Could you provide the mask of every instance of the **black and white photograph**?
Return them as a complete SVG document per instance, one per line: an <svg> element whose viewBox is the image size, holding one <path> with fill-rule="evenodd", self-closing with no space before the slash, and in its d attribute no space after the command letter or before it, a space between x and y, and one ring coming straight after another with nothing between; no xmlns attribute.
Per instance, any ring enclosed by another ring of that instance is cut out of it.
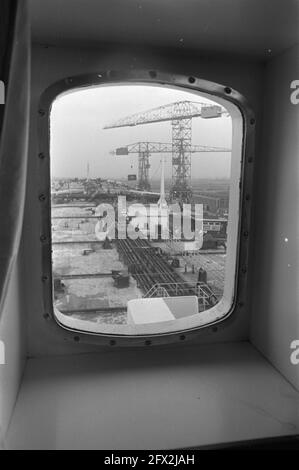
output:
<svg viewBox="0 0 299 470"><path fill-rule="evenodd" d="M134 467L194 467L222 451L299 450L299 0L0 0L0 450L99 451L98 465Z"/></svg>

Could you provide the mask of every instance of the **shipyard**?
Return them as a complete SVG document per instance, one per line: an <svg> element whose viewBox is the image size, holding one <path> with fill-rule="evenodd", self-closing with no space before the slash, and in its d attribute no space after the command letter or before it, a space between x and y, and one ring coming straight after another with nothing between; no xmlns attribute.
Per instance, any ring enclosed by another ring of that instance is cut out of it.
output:
<svg viewBox="0 0 299 470"><path fill-rule="evenodd" d="M220 302L224 293L231 182L229 176L231 145L230 117L228 111L211 100L191 101L188 93L167 91L167 104L137 113L128 113L135 108L136 98L152 102L157 90L149 87L120 87L110 98L109 106L102 115L95 109L94 139L100 139L98 148L88 143L91 130L81 117L74 114L72 118L85 138L86 151L78 139L79 150L64 138L63 145L59 139L59 113L52 110L54 144L52 154L51 200L52 278L54 306L57 311L75 321L79 320L94 324L98 332L101 325L119 326L156 324L180 319L210 310ZM80 100L80 92L66 98L68 109L75 108L74 99ZM102 94L101 90L90 92L89 107ZM70 146L83 158L70 160ZM70 176L59 175L59 166L63 167ZM73 165L78 167L77 176L71 174ZM95 148L99 158L91 158ZM159 92L154 101L162 102ZM74 138L73 128L69 128ZM135 137L135 142L127 143Z"/></svg>
<svg viewBox="0 0 299 470"><path fill-rule="evenodd" d="M96 227L99 221L96 211L99 204L110 202L112 206L117 204L117 198L124 195L134 204L151 202L159 199L159 195L132 190L123 182L80 180L55 181L55 187L64 188L53 192L52 219L52 241L54 272L54 291L56 307L63 313L72 317L102 323L122 324L127 322L127 302L131 299L174 296L199 295L199 308L202 310L216 303L223 293L226 246L227 219L225 215L227 196L224 182L214 183L202 182L208 189L202 196L198 193L198 199L210 204L212 212L205 210L203 243L200 250L194 250L194 242L165 239L150 240L141 235L134 240L129 238L112 240L107 236L101 242L97 236ZM222 200L222 212L218 210L215 200Z"/></svg>

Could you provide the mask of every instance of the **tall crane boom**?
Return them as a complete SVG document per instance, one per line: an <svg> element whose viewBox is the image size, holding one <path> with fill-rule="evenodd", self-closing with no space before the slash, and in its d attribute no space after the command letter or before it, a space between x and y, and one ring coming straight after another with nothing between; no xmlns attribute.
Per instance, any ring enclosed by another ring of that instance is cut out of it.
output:
<svg viewBox="0 0 299 470"><path fill-rule="evenodd" d="M135 153L139 154L140 152L157 153L173 153L173 143L149 142L137 142L123 147L117 148L115 151L111 152L117 156L123 156ZM194 153L219 152L224 153L231 152L231 149L226 148L222 147L218 147L195 145L191 145L186 147L189 152Z"/></svg>
<svg viewBox="0 0 299 470"><path fill-rule="evenodd" d="M220 118L224 115L228 115L227 111L219 105L213 105L190 101L180 101L151 109L142 113L137 113L120 119L104 127L104 129L108 129L162 122L171 121L172 129L172 177L171 200L177 199L181 202L190 202L192 198L191 181L191 163L192 127L192 119L198 117L205 119ZM149 171L145 166L144 171ZM150 165L147 161L146 166ZM145 162L146 158L142 160Z"/></svg>
<svg viewBox="0 0 299 470"><path fill-rule="evenodd" d="M147 191L150 190L149 173L150 164L149 161L150 154L162 154L166 153L173 154L174 150L174 147L172 143L151 142L137 142L117 149L111 153L117 156L126 156L130 154L138 154L138 189ZM191 153L200 153L231 152L231 150L227 148L196 145L191 145L184 148Z"/></svg>
<svg viewBox="0 0 299 470"><path fill-rule="evenodd" d="M205 119L219 117L223 114L227 114L226 110L220 106L188 101L180 101L152 109L145 112L137 113L120 119L105 126L104 129L108 129L139 125L144 124L178 120L183 120L198 117L207 118Z"/></svg>

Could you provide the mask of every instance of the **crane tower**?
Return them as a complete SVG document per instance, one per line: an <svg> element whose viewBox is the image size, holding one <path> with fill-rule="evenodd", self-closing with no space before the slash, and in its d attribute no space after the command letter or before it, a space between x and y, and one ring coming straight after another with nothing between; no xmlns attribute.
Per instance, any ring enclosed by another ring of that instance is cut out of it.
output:
<svg viewBox="0 0 299 470"><path fill-rule="evenodd" d="M149 172L150 165L149 160L151 154L174 154L175 149L173 143L149 142L137 142L117 149L111 153L117 156L125 156L131 154L138 154L138 189L146 191L150 191ZM196 153L201 153L230 152L231 150L227 148L196 145L188 145L188 151L191 159L191 154Z"/></svg>
<svg viewBox="0 0 299 470"><path fill-rule="evenodd" d="M104 127L104 129L109 129L130 126L134 126L151 123L170 121L172 126L172 185L170 195L172 200L178 199L181 202L190 202L192 197L191 180L191 162L192 130L192 119L196 117L200 117L205 119L222 117L223 115L227 115L227 111L220 106L188 101L179 101L144 112L125 117ZM148 176L149 162L148 158L144 156L144 161L142 168L143 174Z"/></svg>

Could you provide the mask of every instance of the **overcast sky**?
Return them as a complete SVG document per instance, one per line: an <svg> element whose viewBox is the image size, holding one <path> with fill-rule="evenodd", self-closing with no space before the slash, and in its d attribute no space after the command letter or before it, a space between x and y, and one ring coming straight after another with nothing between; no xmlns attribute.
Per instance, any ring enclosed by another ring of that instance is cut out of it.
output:
<svg viewBox="0 0 299 470"><path fill-rule="evenodd" d="M114 156L109 153L115 148L142 141L167 142L171 143L171 122L166 122L142 125L138 126L103 130L104 126L122 117L174 102L186 100L198 102L212 103L206 99L188 92L164 87L128 85L124 86L111 86L88 88L63 95L56 100L53 104L51 116L51 169L53 177L87 177L87 162L89 162L91 177L116 178L127 178L128 174L138 174L137 155L123 156ZM231 148L232 127L230 116L217 119L209 119L193 118L192 123L192 144L217 146ZM228 178L230 174L230 153L202 153L192 155L192 178ZM154 178L159 178L161 155L153 154L150 159L151 166L150 175ZM169 177L171 173L171 155L166 155L165 176Z"/></svg>

